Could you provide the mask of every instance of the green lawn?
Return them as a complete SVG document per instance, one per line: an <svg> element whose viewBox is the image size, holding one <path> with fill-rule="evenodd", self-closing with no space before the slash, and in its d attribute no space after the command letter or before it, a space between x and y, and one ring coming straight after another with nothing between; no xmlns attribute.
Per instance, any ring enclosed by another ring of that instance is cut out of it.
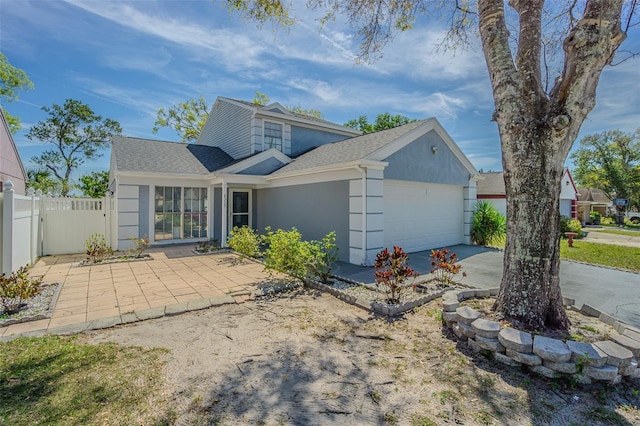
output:
<svg viewBox="0 0 640 426"><path fill-rule="evenodd" d="M172 413L165 410L166 403L160 400L164 350L121 346L114 344L86 345L78 342L76 338L70 337L47 336L40 338L20 338L7 343L0 343L0 425L122 425L145 424L161 425L173 423Z"/></svg>
<svg viewBox="0 0 640 426"><path fill-rule="evenodd" d="M580 240L574 240L573 248L568 247L567 240L561 240L560 245L560 258L585 262L599 265L626 269L638 272L640 272L640 248L594 243L590 243Z"/></svg>
<svg viewBox="0 0 640 426"><path fill-rule="evenodd" d="M593 231L589 231L592 232L602 233L629 236L640 238L640 232L636 231L627 231L619 229L601 229L603 230Z"/></svg>

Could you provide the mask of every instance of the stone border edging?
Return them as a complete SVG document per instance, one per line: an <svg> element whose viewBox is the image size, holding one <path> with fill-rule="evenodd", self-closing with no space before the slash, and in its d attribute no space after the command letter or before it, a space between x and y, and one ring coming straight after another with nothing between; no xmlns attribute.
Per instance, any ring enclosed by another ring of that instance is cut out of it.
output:
<svg viewBox="0 0 640 426"><path fill-rule="evenodd" d="M330 293L335 297L345 302L361 308L367 310L371 311L383 316L392 317L397 316L442 296L449 290L443 289L439 291L411 301L398 305L388 305L380 302L370 301L351 295L343 291L314 280L305 279L304 284L309 287L313 288L317 290ZM365 285L351 280L346 281L351 284L356 283L355 285ZM343 278L335 277L339 279Z"/></svg>
<svg viewBox="0 0 640 426"><path fill-rule="evenodd" d="M53 286L57 286L52 296L47 309L46 313L31 316L27 316L19 318L10 318L1 321L0 327L7 327L11 325L34 321L51 318L54 309L58 298L63 286L63 283L52 283L46 285Z"/></svg>
<svg viewBox="0 0 640 426"><path fill-rule="evenodd" d="M71 267L85 267L106 265L132 262L147 261L154 260L153 256L149 252L139 257L125 259L118 257L109 258L97 263L89 262L86 260L77 263L73 263Z"/></svg>
<svg viewBox="0 0 640 426"><path fill-rule="evenodd" d="M614 384L620 383L622 379L631 380L640 378L640 369L637 364L640 353L640 330L626 324L588 305L584 305L579 309L575 308L573 299L562 298L566 308L578 311L588 316L596 317L603 322L612 326L619 334L604 341L596 342L592 344L572 341L563 342L562 340L535 335L508 327L502 328L500 323L484 319L479 311L468 307L460 307L460 302L468 299L497 296L499 288L487 290L448 291L442 296L443 308L442 315L445 323L461 341L466 341L468 346L473 352L488 351L492 358L505 365L516 367L527 366L529 370L548 378L556 378L567 375L578 383L590 384L594 381L602 381Z"/></svg>

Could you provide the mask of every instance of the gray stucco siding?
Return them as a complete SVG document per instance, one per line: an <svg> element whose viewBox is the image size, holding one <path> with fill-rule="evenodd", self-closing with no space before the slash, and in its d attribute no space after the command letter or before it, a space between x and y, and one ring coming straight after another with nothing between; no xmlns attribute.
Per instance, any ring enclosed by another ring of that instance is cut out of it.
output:
<svg viewBox="0 0 640 426"><path fill-rule="evenodd" d="M149 212L149 185L139 185L139 209L138 213L139 217L139 233L138 238L141 238L145 236L150 236L149 223L150 223Z"/></svg>
<svg viewBox="0 0 640 426"><path fill-rule="evenodd" d="M396 152L384 160L390 162L384 171L385 179L401 180L434 183L456 185L469 185L470 173L436 132L432 130ZM433 147L438 149L434 155Z"/></svg>
<svg viewBox="0 0 640 426"><path fill-rule="evenodd" d="M265 226L270 226L273 230L280 229L288 230L295 226L305 240L319 240L331 231L335 231L339 258L343 261L349 261L349 181L335 181L331 182L318 183L257 190L257 201L254 205L254 209L257 213L256 228L263 234Z"/></svg>
<svg viewBox="0 0 640 426"><path fill-rule="evenodd" d="M222 223L221 216L222 196L222 192L221 188L213 188L213 209L209 213L212 217L211 221L213 225L213 233L210 232L210 238L216 238L221 245L222 241L220 240L221 236Z"/></svg>
<svg viewBox="0 0 640 426"><path fill-rule="evenodd" d="M280 168L284 165L282 162L275 158L271 157L257 164L239 172L239 174L252 175L267 175Z"/></svg>
<svg viewBox="0 0 640 426"><path fill-rule="evenodd" d="M347 136L320 130L291 125L291 156L296 157L310 150L319 146L342 140L347 139Z"/></svg>

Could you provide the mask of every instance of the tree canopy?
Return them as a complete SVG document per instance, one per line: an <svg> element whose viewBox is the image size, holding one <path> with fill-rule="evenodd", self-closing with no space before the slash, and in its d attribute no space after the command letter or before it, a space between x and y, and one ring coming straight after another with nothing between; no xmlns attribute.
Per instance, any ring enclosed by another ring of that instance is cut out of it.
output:
<svg viewBox="0 0 640 426"><path fill-rule="evenodd" d="M201 96L197 99L192 99L176 104L167 110L160 108L157 112L157 117L152 130L155 135L161 127L168 127L174 129L180 137L183 142L194 142L198 139L199 135L207 120L209 112L209 108L204 98Z"/></svg>
<svg viewBox="0 0 640 426"><path fill-rule="evenodd" d="M374 123L369 123L367 116L362 115L357 119L353 119L344 124L347 127L359 130L365 134L393 128L406 124L417 121L417 119L412 119L399 114L393 115L387 112L378 114Z"/></svg>
<svg viewBox="0 0 640 426"><path fill-rule="evenodd" d="M102 156L101 150L108 146L112 136L120 134L122 130L118 122L108 118L104 119L100 116L95 114L89 106L77 100L67 99L63 105L54 104L50 107L41 108L49 115L47 119L34 125L27 134L27 138L31 140L35 139L54 146L31 159L34 163L51 171L61 186L60 192L62 196L66 196L72 188L71 175L74 170L85 162Z"/></svg>
<svg viewBox="0 0 640 426"><path fill-rule="evenodd" d="M0 101L7 102L12 102L18 100L18 92L21 90L29 90L33 88L33 84L24 71L11 65L4 54L0 51ZM21 123L19 117L10 115L5 109L4 114L11 132L14 133L21 129Z"/></svg>
<svg viewBox="0 0 640 426"><path fill-rule="evenodd" d="M323 119L323 113L316 109L306 109L299 105L287 106L289 105L284 105L285 108L291 112L309 117L320 119ZM254 98L252 102L256 105L264 106L269 104L271 100L269 96L256 90Z"/></svg>
<svg viewBox="0 0 640 426"><path fill-rule="evenodd" d="M42 191L43 194L48 194L55 195L59 194L59 182L53 178L51 171L47 169L42 168L40 169L27 169L27 176L26 187Z"/></svg>
<svg viewBox="0 0 640 426"><path fill-rule="evenodd" d="M517 324L533 329L552 328L567 329L569 322L562 303L559 273L560 262L559 251L560 232L559 197L564 163L586 117L595 105L596 89L603 68L611 63L617 50L626 38L626 31L637 23L633 19L638 2L619 0L552 1L534 0L420 1L352 0L311 0L308 4L325 10L324 23L339 14L345 16L361 40L360 60L375 59L397 31L405 31L425 22L418 19L421 15L443 16L451 23L445 45L458 45L477 34L480 38L491 85L495 109L490 119L496 122L500 134L507 206L507 236L504 254L504 269L499 293L494 308L502 316ZM270 20L281 26L295 23L291 3L268 0L226 0L230 8L261 24ZM553 58L549 53L563 53L563 64L556 68L548 65Z"/></svg>
<svg viewBox="0 0 640 426"><path fill-rule="evenodd" d="M98 198L104 197L109 187L109 171L98 171L83 176L79 178L80 183L78 187L82 192L85 197Z"/></svg>
<svg viewBox="0 0 640 426"><path fill-rule="evenodd" d="M625 198L630 200L630 206L640 207L640 127L634 134L613 130L586 136L580 140L579 147L571 154L574 164L573 176L580 186L602 189L611 198Z"/></svg>

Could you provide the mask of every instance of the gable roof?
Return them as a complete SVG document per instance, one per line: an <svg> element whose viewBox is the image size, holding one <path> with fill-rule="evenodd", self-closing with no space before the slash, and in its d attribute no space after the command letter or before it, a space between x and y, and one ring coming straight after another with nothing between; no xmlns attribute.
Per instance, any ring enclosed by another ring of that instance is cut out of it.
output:
<svg viewBox="0 0 640 426"><path fill-rule="evenodd" d="M600 189L594 188L588 188L582 187L578 189L578 202L589 202L595 204L606 204L608 205L612 203L611 199Z"/></svg>
<svg viewBox="0 0 640 426"><path fill-rule="evenodd" d="M229 102L250 109L256 113L268 115L272 117L279 117L282 119L290 119L299 122L306 122L313 124L320 125L324 127L328 127L334 130L338 130L357 135L362 133L358 130L319 118L306 115L290 111L279 103L277 102L271 103L267 105L260 105L250 102L226 97L218 96L214 105L219 101Z"/></svg>
<svg viewBox="0 0 640 426"><path fill-rule="evenodd" d="M112 138L112 155L115 162L116 170L121 171L155 173L204 175L230 165L234 160L220 148L201 145L117 136Z"/></svg>
<svg viewBox="0 0 640 426"><path fill-rule="evenodd" d="M272 176L277 176L307 169L332 165L342 163L346 163L364 159L378 150L410 132L426 122L428 120L423 120L394 128L364 135L320 146L296 158L294 161L273 173Z"/></svg>
<svg viewBox="0 0 640 426"><path fill-rule="evenodd" d="M487 173L480 173L480 175L483 179L479 180L477 184L477 196L479 197L482 195L500 195L504 196L506 192L505 190L504 177L503 172L489 172Z"/></svg>

